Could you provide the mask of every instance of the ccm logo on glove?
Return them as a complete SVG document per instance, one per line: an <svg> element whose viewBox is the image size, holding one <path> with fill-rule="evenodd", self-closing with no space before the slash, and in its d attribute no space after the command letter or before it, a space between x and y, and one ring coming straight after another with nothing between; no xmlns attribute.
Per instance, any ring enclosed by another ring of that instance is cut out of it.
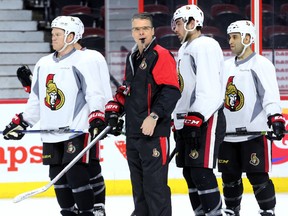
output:
<svg viewBox="0 0 288 216"><path fill-rule="evenodd" d="M196 116L186 116L184 121L184 125L187 126L191 126L200 127L202 125L203 121L202 119Z"/></svg>
<svg viewBox="0 0 288 216"><path fill-rule="evenodd" d="M272 123L275 122L280 122L285 123L285 118L281 115L276 115L271 117L271 121Z"/></svg>

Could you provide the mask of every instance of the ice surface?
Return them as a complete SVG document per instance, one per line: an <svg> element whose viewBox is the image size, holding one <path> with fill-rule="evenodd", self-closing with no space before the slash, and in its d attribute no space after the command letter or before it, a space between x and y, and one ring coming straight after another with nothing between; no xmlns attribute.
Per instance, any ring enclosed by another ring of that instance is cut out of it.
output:
<svg viewBox="0 0 288 216"><path fill-rule="evenodd" d="M14 204L12 199L0 199L1 213L0 215L19 216L60 216L60 210L56 200L56 198L31 198ZM107 196L106 201L106 210L107 216L129 216L133 210L133 201L131 196ZM194 216L190 205L188 195L172 195L172 207L174 216ZM243 194L241 216L257 216L259 209L253 194ZM288 216L288 193L280 193L276 195L277 199L276 216Z"/></svg>

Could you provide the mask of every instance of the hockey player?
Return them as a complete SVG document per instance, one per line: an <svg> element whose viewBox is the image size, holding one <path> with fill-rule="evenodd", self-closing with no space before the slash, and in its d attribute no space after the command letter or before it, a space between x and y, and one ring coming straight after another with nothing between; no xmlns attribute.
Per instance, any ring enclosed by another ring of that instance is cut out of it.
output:
<svg viewBox="0 0 288 216"><path fill-rule="evenodd" d="M99 162L99 156L95 159L92 159L88 167L87 166L90 176L90 183L93 189L94 193L94 216L105 216L105 184L104 179L101 173L101 166ZM105 93L105 99L111 99L112 95L111 88L109 87L109 73L107 64L105 59L102 54L94 50L87 49L81 45L81 41L84 31L84 26L82 22L78 17L74 17L75 21L78 25L79 29L76 35L79 38L75 39L78 41L73 46L78 50L86 51L86 54L94 56L93 61L98 64L92 70L100 71L99 75L100 75L101 82L104 86L108 86L108 87L103 89ZM33 76L30 69L27 65L22 65L24 66L19 67L17 71L17 76L23 87L26 92L30 93L31 89L31 81ZM76 208L75 212L79 211ZM99 152L97 152L98 156ZM99 149L96 150L99 151Z"/></svg>
<svg viewBox="0 0 288 216"><path fill-rule="evenodd" d="M248 131L267 131L270 127L274 133L273 138L281 140L285 129L285 120L282 115L282 111L280 105L280 98L274 65L266 58L252 51L251 45L255 42L256 32L255 28L252 22L247 20L242 20L231 23L227 29L231 51L237 56L226 61L224 65L224 88L226 88L224 113L226 117L227 125L227 132L240 132L239 136L226 136L224 142L221 144L218 163L219 171L222 172L223 189L226 207L234 212L230 215L239 215L241 201L243 190L242 177L242 173L245 172L248 179L253 188L254 194L260 208L260 215L265 216L270 216L275 215L274 210L276 204L275 191L273 183L268 174L271 168L271 141L267 139L264 135L254 136L250 136L240 135Z"/></svg>
<svg viewBox="0 0 288 216"><path fill-rule="evenodd" d="M104 88L103 90L106 100L110 100L113 98L110 86L110 80L108 68L106 60L100 52L93 50L87 49L81 45L81 41L84 30L84 26L82 22L79 18L75 17L76 20L79 24L79 30L78 34L80 39L75 43L74 47L79 50L84 51L88 58L92 58L96 63L97 67L92 69L92 73L95 71L99 71L99 80L102 84ZM105 209L105 200L106 192L104 179L101 172L101 168L99 158L99 152L98 157L90 162L88 169L90 176L90 183L93 189L94 193L94 216L106 216Z"/></svg>
<svg viewBox="0 0 288 216"><path fill-rule="evenodd" d="M179 100L173 113L174 123L176 130L176 166L183 168L183 175L187 183L190 201L195 214L198 216L211 215L215 216L222 215L221 211L222 203L220 194L216 178L213 172L213 168L215 168L219 145L223 140L225 133L225 118L223 112L223 96L220 76L224 60L221 48L215 39L201 35L201 30L203 26L204 15L201 9L195 5L185 5L176 10L173 16L172 30L176 33L182 44L178 52L178 57L177 66L182 96Z"/></svg>
<svg viewBox="0 0 288 216"><path fill-rule="evenodd" d="M132 35L136 43L131 52L127 55L124 85L120 86L114 97L114 101L110 101L106 106L105 112L105 116L109 125L113 127L112 133L118 133L117 128L117 124L120 114L125 112L126 124L126 150L132 186L134 203L134 209L133 216L171 216L171 194L169 186L167 185L168 177L168 164L170 128L171 114L180 95L177 77L175 60L170 52L157 44L154 35L152 16L146 13L137 14L132 17Z"/></svg>
<svg viewBox="0 0 288 216"><path fill-rule="evenodd" d="M52 46L55 52L40 59L35 66L33 74L31 92L24 112L16 115L5 129L3 133L5 139L21 139L24 135L16 130L23 130L39 121L41 129L59 128L68 126L74 129L80 129L89 128L90 134L81 134L65 133L41 134L41 138L43 142L43 165L49 165L49 176L52 180L88 143L91 137L94 137L102 131L106 125L104 119L104 106L110 98L106 98L107 94L106 90L109 85L101 77L101 72L93 55L87 55L84 51L79 51L74 48L74 43L79 40L79 24L74 17L66 16L61 16L54 19L51 25L52 29ZM87 216L94 216L93 212L94 198L89 169L93 161L97 161L97 147L95 146L58 181L54 186L57 199L63 216L72 216L76 215ZM75 213L75 204L77 205L80 213Z"/></svg>

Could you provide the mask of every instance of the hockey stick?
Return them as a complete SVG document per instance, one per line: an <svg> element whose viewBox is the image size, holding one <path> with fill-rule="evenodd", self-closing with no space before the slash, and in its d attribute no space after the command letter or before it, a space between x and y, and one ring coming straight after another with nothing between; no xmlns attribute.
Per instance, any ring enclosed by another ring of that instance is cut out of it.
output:
<svg viewBox="0 0 288 216"><path fill-rule="evenodd" d="M44 186L40 188L20 194L14 198L13 202L16 203L17 203L24 200L28 198L44 192L46 191L58 181L74 164L91 148L96 144L95 143L99 141L102 137L108 133L111 128L110 126L107 126L104 130L87 145L71 162L54 178L47 184Z"/></svg>
<svg viewBox="0 0 288 216"><path fill-rule="evenodd" d="M115 85L116 89L120 86L121 86L121 85L114 76L110 73L109 72L110 77L110 81Z"/></svg>
<svg viewBox="0 0 288 216"><path fill-rule="evenodd" d="M236 132L230 132L226 133L226 136L238 136L253 135L262 135L273 134L273 131L249 131L251 132L247 131L240 131ZM284 131L283 134L288 134L288 131Z"/></svg>
<svg viewBox="0 0 288 216"><path fill-rule="evenodd" d="M272 137L273 131L253 131L249 132L245 131L240 131L238 132L229 132L224 135L229 136L236 136L253 135L266 135L270 134L271 138L274 138ZM168 162L169 164L175 155L176 153L176 148L175 147L169 156ZM284 131L283 134L288 134L288 131Z"/></svg>
<svg viewBox="0 0 288 216"><path fill-rule="evenodd" d="M22 133L26 133L24 134L29 133L81 133L79 134L84 133L88 133L88 129L84 130L80 130L67 128L62 128L58 129L43 130L39 129L41 130L16 130L13 132ZM0 133L3 133L3 131L0 131Z"/></svg>
<svg viewBox="0 0 288 216"><path fill-rule="evenodd" d="M176 153L176 147L175 147L169 156L168 162L169 164L175 155Z"/></svg>

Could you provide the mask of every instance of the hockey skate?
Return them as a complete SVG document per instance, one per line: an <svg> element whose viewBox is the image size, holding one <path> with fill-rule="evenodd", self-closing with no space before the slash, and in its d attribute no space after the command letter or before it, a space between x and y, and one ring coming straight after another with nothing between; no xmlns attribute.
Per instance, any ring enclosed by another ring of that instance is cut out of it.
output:
<svg viewBox="0 0 288 216"><path fill-rule="evenodd" d="M93 211L94 215L95 216L106 216L105 209L105 208L104 204L95 204L94 207Z"/></svg>
<svg viewBox="0 0 288 216"><path fill-rule="evenodd" d="M60 212L62 216L77 216L78 214L72 211L66 210L61 210L61 212Z"/></svg>
<svg viewBox="0 0 288 216"><path fill-rule="evenodd" d="M261 216L275 216L275 214L274 209L270 209L272 210L260 210L259 213Z"/></svg>
<svg viewBox="0 0 288 216"><path fill-rule="evenodd" d="M240 216L240 207L235 207L237 208L231 208L223 209L223 213L224 212L226 216Z"/></svg>

